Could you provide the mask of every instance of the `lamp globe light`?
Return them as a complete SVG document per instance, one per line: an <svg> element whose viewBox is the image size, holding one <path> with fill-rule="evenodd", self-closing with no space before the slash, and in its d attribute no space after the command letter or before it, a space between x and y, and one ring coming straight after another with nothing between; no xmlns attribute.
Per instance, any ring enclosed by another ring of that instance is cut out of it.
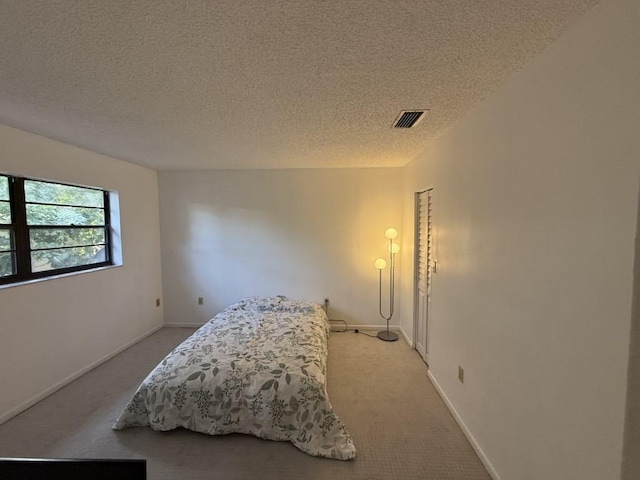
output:
<svg viewBox="0 0 640 480"><path fill-rule="evenodd" d="M398 234L397 230L395 228L391 227L390 227L386 229L385 233L385 237L389 239L393 239L397 238Z"/></svg>
<svg viewBox="0 0 640 480"><path fill-rule="evenodd" d="M379 269L380 270L384 269L386 266L386 262L383 258L380 258L376 259L374 264L375 268Z"/></svg>

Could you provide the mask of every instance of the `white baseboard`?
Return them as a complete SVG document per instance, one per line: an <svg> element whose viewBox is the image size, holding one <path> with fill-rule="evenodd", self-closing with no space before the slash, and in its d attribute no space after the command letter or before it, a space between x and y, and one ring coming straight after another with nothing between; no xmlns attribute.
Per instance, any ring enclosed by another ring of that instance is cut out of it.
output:
<svg viewBox="0 0 640 480"><path fill-rule="evenodd" d="M166 328L198 328L205 324L197 323L186 323L172 322L168 322L163 325ZM377 325L359 325L347 325L347 329L373 330L377 331L385 328L385 326ZM390 325L389 329L400 333L407 344L411 347L411 341L405 331L399 326L392 326ZM342 324L332 324L332 326L339 330L342 326Z"/></svg>
<svg viewBox="0 0 640 480"><path fill-rule="evenodd" d="M187 323L171 322L167 322L169 323L164 323L163 327L170 328L181 328L179 327L188 328L197 328L201 327L205 324L203 323Z"/></svg>
<svg viewBox="0 0 640 480"><path fill-rule="evenodd" d="M378 331L386 329L386 325L372 325L352 324L348 324L347 329L351 330L355 329L362 330L371 330ZM404 330L399 326L390 325L388 330L399 332L408 345L411 347L411 342L408 336ZM344 324L340 323L332 323L332 331L339 331L344 329ZM337 322L337 320L333 320L333 322Z"/></svg>
<svg viewBox="0 0 640 480"><path fill-rule="evenodd" d="M203 323L195 323L191 322L187 323L175 322L166 322L162 327L169 328L198 328L204 325ZM347 325L347 329L374 330L378 331L385 328L385 326L379 325L359 325ZM389 329L400 333L407 344L412 348L412 343L409 337L403 329L399 326L390 325ZM340 323L341 324L332 324L332 329L335 327L338 331L344 325Z"/></svg>
<svg viewBox="0 0 640 480"><path fill-rule="evenodd" d="M188 323L168 322L163 325L166 328L178 328L182 327L187 328L199 328L204 324L192 323ZM351 330L356 328L360 330L375 330L377 331L385 328L385 326L377 325L347 325L347 328ZM405 331L399 326L392 326L390 325L389 329L400 333L407 344L412 348L412 343ZM343 324L332 324L332 329L334 327L339 330Z"/></svg>
<svg viewBox="0 0 640 480"><path fill-rule="evenodd" d="M103 363L135 344L159 330L163 325L155 327L123 345L103 357L70 375L47 389L8 411L0 415L0 425L17 415L21 413L37 403L78 378Z"/></svg>
<svg viewBox="0 0 640 480"><path fill-rule="evenodd" d="M430 370L429 370L427 374L432 383L454 418L460 427L462 431L490 475L493 480L501 480L500 477L484 452L458 413L440 385L435 378Z"/></svg>
<svg viewBox="0 0 640 480"><path fill-rule="evenodd" d="M402 327L398 326L397 329L399 331L410 348L414 349L413 343Z"/></svg>

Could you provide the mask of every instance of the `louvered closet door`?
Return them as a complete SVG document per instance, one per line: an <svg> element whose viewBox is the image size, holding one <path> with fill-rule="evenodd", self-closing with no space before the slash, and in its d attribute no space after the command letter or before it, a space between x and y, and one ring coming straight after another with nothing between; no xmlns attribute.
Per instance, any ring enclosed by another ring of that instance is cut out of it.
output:
<svg viewBox="0 0 640 480"><path fill-rule="evenodd" d="M427 340L429 309L429 300L431 289L432 232L431 213L431 190L417 193L416 204L416 269L417 273L416 278L416 349L426 362L428 355L428 345Z"/></svg>

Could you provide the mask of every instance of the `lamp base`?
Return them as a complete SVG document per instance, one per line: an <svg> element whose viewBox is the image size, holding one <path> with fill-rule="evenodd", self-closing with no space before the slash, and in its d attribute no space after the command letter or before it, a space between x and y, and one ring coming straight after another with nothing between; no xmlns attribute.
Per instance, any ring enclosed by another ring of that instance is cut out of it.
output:
<svg viewBox="0 0 640 480"><path fill-rule="evenodd" d="M395 332L383 330L378 332L377 335L378 338L384 341L386 341L390 342L398 340L398 336Z"/></svg>

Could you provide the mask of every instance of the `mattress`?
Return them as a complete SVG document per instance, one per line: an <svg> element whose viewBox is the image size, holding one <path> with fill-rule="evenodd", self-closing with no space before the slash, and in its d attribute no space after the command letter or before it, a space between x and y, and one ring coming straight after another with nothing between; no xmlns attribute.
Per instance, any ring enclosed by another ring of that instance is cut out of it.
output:
<svg viewBox="0 0 640 480"><path fill-rule="evenodd" d="M339 419L331 406L326 390L327 348L330 326L324 311L318 304L293 300L283 297L249 297L241 300L222 311L167 355L146 377L120 415L113 428L119 430L136 426L148 426L155 430L166 431L180 427L211 435L242 433L270 440L288 441L304 452L316 456L345 460L355 458L356 450L348 430Z"/></svg>

